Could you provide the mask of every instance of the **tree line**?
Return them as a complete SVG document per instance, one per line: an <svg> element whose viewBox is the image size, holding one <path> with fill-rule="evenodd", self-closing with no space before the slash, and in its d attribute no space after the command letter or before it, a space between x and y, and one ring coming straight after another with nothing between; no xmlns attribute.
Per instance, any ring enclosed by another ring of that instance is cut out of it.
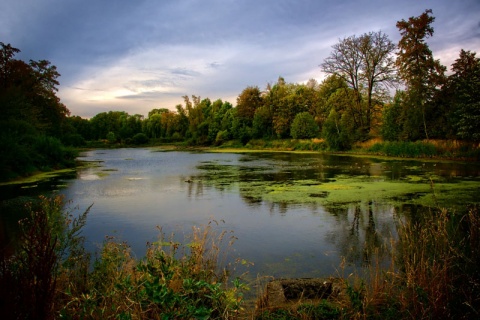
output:
<svg viewBox="0 0 480 320"><path fill-rule="evenodd" d="M475 52L462 50L451 67L451 75L446 75L447 68L435 59L426 41L435 33L432 25L435 19L431 10L426 10L420 16L398 21L396 25L401 35L400 43L394 44L385 33L379 31L345 37L332 46L332 51L319 66L328 76L320 83L313 79L303 84L286 82L283 77L261 89L257 86L248 86L238 95L235 106L220 99L213 101L195 96L183 96L184 102L171 110L163 108L150 110L147 117L138 114L130 115L123 111L102 112L89 119L69 115L69 111L56 96L58 72L48 61L32 61L28 64L13 58L19 50L2 43L0 103L3 115L0 139L2 149L12 147L9 143L18 139L28 146L32 137L49 137L49 142L57 141L69 146L83 146L85 142L102 140L111 143L140 144L148 142L183 142L190 145L218 145L230 140L237 140L244 144L253 139L301 139L322 138L330 150L348 150L356 142L378 137L388 141L413 141L427 139L457 139L476 142L480 140L480 61ZM26 136L18 132L30 132Z"/></svg>

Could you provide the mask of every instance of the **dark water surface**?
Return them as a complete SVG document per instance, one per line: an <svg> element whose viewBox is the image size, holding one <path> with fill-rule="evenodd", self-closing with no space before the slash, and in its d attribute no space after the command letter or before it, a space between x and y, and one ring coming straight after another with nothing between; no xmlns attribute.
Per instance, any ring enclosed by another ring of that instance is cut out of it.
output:
<svg viewBox="0 0 480 320"><path fill-rule="evenodd" d="M68 177L46 183L45 189L56 189L70 201L69 208L79 207L78 212L93 204L84 230L89 250L95 250L103 241L106 235L112 235L128 242L139 259L145 254L146 243L158 240L158 225L167 234L173 232L180 241L193 225L206 224L213 219L219 222L215 229L230 231L238 238L233 247L232 257L239 257L255 264L249 268L251 273L279 277L311 277L332 275L338 270L341 257L345 257L349 265L358 266L368 262L373 250L396 235L396 226L399 220L418 211L421 207L432 203L442 205L446 203L461 207L468 203L477 202L480 189L480 170L478 164L417 161L406 161L314 154L274 153L251 153L241 154L219 153L159 152L151 149L118 149L86 151L79 160L89 161L93 166L78 170L76 178ZM28 193L43 186L27 189L0 187L4 194L3 199L10 198L16 193Z"/></svg>

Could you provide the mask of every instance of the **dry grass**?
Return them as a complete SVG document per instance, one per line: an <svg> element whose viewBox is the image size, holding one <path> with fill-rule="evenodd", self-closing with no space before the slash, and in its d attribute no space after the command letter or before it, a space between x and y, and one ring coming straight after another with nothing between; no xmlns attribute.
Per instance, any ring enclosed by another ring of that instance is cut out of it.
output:
<svg viewBox="0 0 480 320"><path fill-rule="evenodd" d="M420 221L402 222L399 228L399 239L392 242L391 262L387 270L377 263L370 266L366 276L353 275L353 290L359 293L361 308L355 307L352 303L354 297L350 296L350 304L343 305L349 318L362 319L366 318L389 319L445 319L449 318L468 319L478 317L480 313L480 276L478 271L480 247L480 218L476 209L472 209L465 215L456 215L445 210L435 210L423 216Z"/></svg>

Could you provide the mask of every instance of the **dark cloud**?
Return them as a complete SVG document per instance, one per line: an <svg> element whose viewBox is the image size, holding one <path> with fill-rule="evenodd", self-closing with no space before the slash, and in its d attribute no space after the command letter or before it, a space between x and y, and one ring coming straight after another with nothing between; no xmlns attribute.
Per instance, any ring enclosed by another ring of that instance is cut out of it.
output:
<svg viewBox="0 0 480 320"><path fill-rule="evenodd" d="M451 1L447 0L418 1L352 0L339 1L321 0L242 0L189 0L167 1L145 0L41 0L4 0L0 14L0 40L22 49L20 59L48 59L56 66L62 75L59 95L74 114L92 114L91 108L102 110L113 106L146 114L153 105L171 108L182 101L181 95L194 94L212 98L233 99L248 85L264 86L282 76L291 82L305 81L312 77L321 80L323 76L318 66L330 52L331 46L344 37L365 32L382 30L396 43L400 38L395 26L398 20L420 15L425 9L433 9L435 34L429 41L433 52L448 66L455 58L460 48L479 52L480 48L480 0Z"/></svg>

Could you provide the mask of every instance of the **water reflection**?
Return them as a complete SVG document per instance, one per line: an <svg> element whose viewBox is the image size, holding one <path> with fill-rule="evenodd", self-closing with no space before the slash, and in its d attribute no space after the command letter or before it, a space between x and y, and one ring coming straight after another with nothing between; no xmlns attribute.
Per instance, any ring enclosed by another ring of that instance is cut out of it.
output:
<svg viewBox="0 0 480 320"><path fill-rule="evenodd" d="M415 214L419 207L418 202L428 196L432 176L443 188L448 183L463 187L455 192L454 198L471 199L479 191L478 166L472 165L415 161L400 161L315 154L269 153L233 154L173 152L153 152L148 149L118 149L114 150L94 150L85 153L81 159L95 162L95 166L79 170L76 179L62 181L61 193L81 209L93 204L84 232L90 249L94 251L107 235L115 234L130 244L135 254L140 257L144 254L146 241L156 241L158 234L155 226L160 224L167 235L175 231L180 237L189 233L191 225L206 224L211 218L227 221L222 230L233 230L238 239L233 257L241 257L256 264L251 269L251 274L304 277L334 275L343 256L351 267L371 263L373 252L387 248L391 238L395 238L397 219ZM33 196L35 188L28 191Z"/></svg>

